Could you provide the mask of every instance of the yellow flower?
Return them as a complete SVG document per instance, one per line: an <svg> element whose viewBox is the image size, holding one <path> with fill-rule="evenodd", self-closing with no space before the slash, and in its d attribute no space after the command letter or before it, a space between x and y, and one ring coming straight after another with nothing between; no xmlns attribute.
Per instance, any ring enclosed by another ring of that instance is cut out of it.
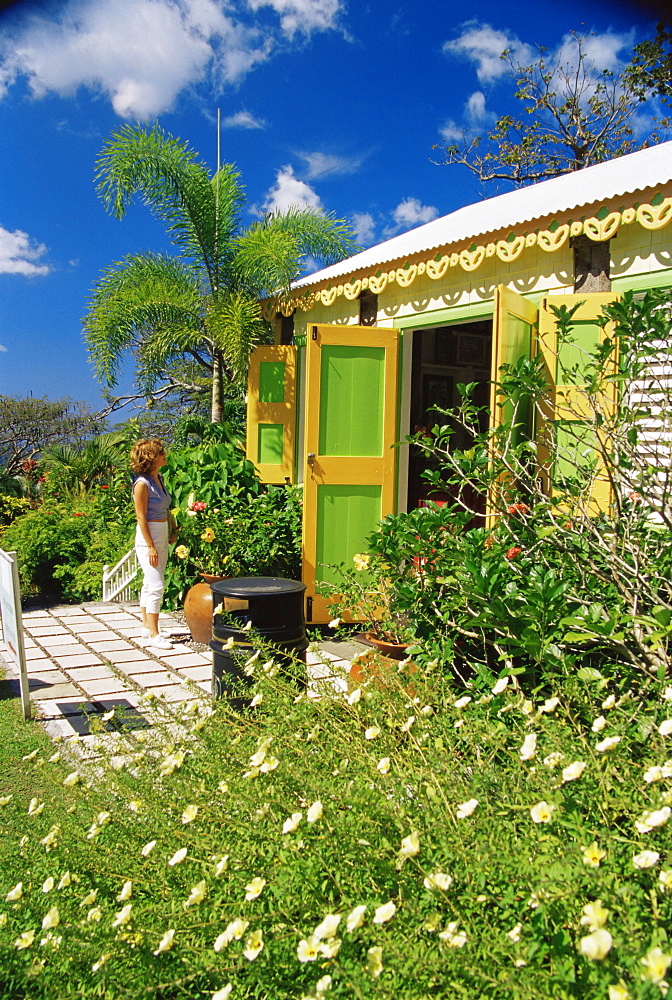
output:
<svg viewBox="0 0 672 1000"><path fill-rule="evenodd" d="M383 970L382 955L382 947L378 946L373 946L367 950L367 971L375 978L379 977Z"/></svg>
<svg viewBox="0 0 672 1000"><path fill-rule="evenodd" d="M391 901L378 907L375 911L373 919L373 923L378 924L382 924L387 922L393 918L397 909L396 904L392 901Z"/></svg>
<svg viewBox="0 0 672 1000"><path fill-rule="evenodd" d="M533 806L530 811L531 817L536 824L549 823L551 820L553 811L555 810L555 806L542 801Z"/></svg>
<svg viewBox="0 0 672 1000"><path fill-rule="evenodd" d="M354 908L349 914L346 919L346 927L348 932L352 932L363 925L365 912L366 913L367 906L363 904Z"/></svg>
<svg viewBox="0 0 672 1000"><path fill-rule="evenodd" d="M57 907L51 907L42 920L42 929L47 930L52 929L58 926L60 922L60 915Z"/></svg>
<svg viewBox="0 0 672 1000"><path fill-rule="evenodd" d="M641 975L642 980L648 980L655 983L661 983L665 976L668 968L672 960L672 956L664 954L659 947L654 947L648 951L644 958L639 961L644 967L644 971Z"/></svg>
<svg viewBox="0 0 672 1000"><path fill-rule="evenodd" d="M369 565L370 560L370 556L367 554L355 554L353 557L353 561L356 571L363 571L367 569Z"/></svg>
<svg viewBox="0 0 672 1000"><path fill-rule="evenodd" d="M183 560L187 558L189 554L189 548L183 544L176 546L174 551L176 556L180 559Z"/></svg>
<svg viewBox="0 0 672 1000"><path fill-rule="evenodd" d="M172 948L174 941L175 929L169 929L162 937L157 948L153 953L155 956Z"/></svg>
<svg viewBox="0 0 672 1000"><path fill-rule="evenodd" d="M214 530L210 527L206 527L200 537L207 543L212 543L215 538L215 534Z"/></svg>
<svg viewBox="0 0 672 1000"><path fill-rule="evenodd" d="M599 899L585 905L582 910L582 916L580 922L581 926L587 926L592 931L598 930L604 926L608 918L610 911L603 906Z"/></svg>
<svg viewBox="0 0 672 1000"><path fill-rule="evenodd" d="M24 950L31 946L34 940L35 935L35 931L31 929L22 933L14 943L14 947L18 950Z"/></svg>
<svg viewBox="0 0 672 1000"><path fill-rule="evenodd" d="M582 859L584 863L590 867L599 867L601 861L606 855L606 851L598 847L597 843L595 840L591 845L581 848L582 852Z"/></svg>
<svg viewBox="0 0 672 1000"><path fill-rule="evenodd" d="M319 942L311 936L307 939L302 939L297 946L297 958L299 962L305 963L315 961L319 953Z"/></svg>
<svg viewBox="0 0 672 1000"><path fill-rule="evenodd" d="M5 796L0 797L0 806L4 806L8 804L11 800L13 796L14 795L10 794Z"/></svg>
<svg viewBox="0 0 672 1000"><path fill-rule="evenodd" d="M581 939L579 943L579 950L583 956L592 961L600 961L604 959L612 948L613 943L613 939L610 933L603 928L598 928L591 934Z"/></svg>
<svg viewBox="0 0 672 1000"><path fill-rule="evenodd" d="M32 760L36 758L38 753L37 749L22 757L23 762L24 761L28 761Z"/></svg>
<svg viewBox="0 0 672 1000"><path fill-rule="evenodd" d="M262 929L257 929L250 934L247 939L243 950L243 954L250 962L254 960L262 950L264 945L263 938L263 933Z"/></svg>
<svg viewBox="0 0 672 1000"><path fill-rule="evenodd" d="M246 891L245 900L250 901L258 897L261 893L266 884L266 879L259 877L254 877L246 887Z"/></svg>
<svg viewBox="0 0 672 1000"><path fill-rule="evenodd" d="M479 803L476 799L473 798L457 806L456 819L463 819L472 815Z"/></svg>
<svg viewBox="0 0 672 1000"><path fill-rule="evenodd" d="M205 880L202 880L194 886L191 890L188 898L183 905L185 909L189 908L191 906L200 904L206 895L207 889Z"/></svg>

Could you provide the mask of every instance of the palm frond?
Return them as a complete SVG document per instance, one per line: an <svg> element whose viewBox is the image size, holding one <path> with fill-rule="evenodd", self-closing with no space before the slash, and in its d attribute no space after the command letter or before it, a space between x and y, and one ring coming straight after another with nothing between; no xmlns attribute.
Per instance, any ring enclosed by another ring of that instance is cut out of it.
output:
<svg viewBox="0 0 672 1000"><path fill-rule="evenodd" d="M241 291L211 300L207 312L206 326L215 346L221 353L232 380L240 385L246 381L250 354L253 348L268 336L270 326L263 320L257 299Z"/></svg>

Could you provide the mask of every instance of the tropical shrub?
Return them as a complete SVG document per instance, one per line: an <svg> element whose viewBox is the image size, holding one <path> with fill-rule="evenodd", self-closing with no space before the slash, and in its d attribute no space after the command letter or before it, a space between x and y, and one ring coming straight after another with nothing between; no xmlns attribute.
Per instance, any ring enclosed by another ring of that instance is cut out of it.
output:
<svg viewBox="0 0 672 1000"><path fill-rule="evenodd" d="M0 785L6 861L0 874L0 977L16 1000L72 1000L83 997L240 998L337 998L427 1000L431 997L651 1000L665 995L671 958L672 870L668 828L672 799L672 688L649 680L609 681L593 671L570 672L542 691L521 688L508 673L484 692L458 690L442 671L373 666L372 680L341 694L324 684L319 700L285 683L266 652L248 659L253 707L238 715L219 702L212 717L194 701L190 709L144 698L139 709L156 723L150 730L118 713L107 719L81 759L68 743L24 762L53 776L53 793L32 800Z"/></svg>

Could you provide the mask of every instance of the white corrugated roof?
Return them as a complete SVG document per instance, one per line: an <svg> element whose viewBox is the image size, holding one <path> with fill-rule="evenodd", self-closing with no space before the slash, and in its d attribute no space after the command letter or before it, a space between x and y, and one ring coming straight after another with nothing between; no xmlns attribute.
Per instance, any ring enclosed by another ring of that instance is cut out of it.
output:
<svg viewBox="0 0 672 1000"><path fill-rule="evenodd" d="M458 243L483 234L510 229L539 218L653 187L672 181L672 142L666 142L616 159L475 203L367 249L360 253L298 280L292 287L298 288L338 278L394 261L403 261L417 254Z"/></svg>

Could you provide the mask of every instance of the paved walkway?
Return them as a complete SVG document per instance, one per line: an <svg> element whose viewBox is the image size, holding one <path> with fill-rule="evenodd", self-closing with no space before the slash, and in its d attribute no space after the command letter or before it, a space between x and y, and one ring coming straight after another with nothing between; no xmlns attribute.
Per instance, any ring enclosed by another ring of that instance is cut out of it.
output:
<svg viewBox="0 0 672 1000"><path fill-rule="evenodd" d="M102 716L116 706L122 710L132 729L152 724L152 714L148 709L153 696L169 702L201 700L205 706L211 695L212 653L194 651L187 643L192 639L185 626L165 612L160 615L160 629L173 638L174 648L170 650L155 650L144 645L140 638L142 625L137 603L120 604L88 601L78 605L62 605L23 613L24 640L33 710L52 736L88 736L90 719ZM310 648L307 655L309 687L327 679L346 690L345 678L352 658L366 647L353 643L338 643L326 641ZM7 677L17 679L13 665L6 661Z"/></svg>

